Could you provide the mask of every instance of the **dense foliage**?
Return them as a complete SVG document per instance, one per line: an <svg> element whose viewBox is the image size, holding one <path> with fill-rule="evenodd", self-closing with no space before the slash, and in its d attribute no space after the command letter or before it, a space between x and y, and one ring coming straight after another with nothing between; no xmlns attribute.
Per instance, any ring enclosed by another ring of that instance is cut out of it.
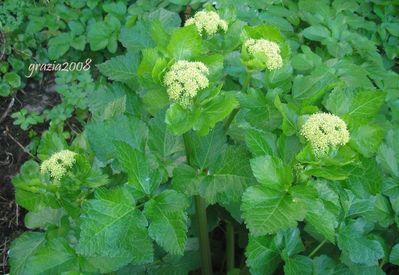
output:
<svg viewBox="0 0 399 275"><path fill-rule="evenodd" d="M399 254L399 78L397 65L399 52L399 5L394 1L362 0L204 1L199 0L79 1L58 0L49 2L5 1L0 17L5 39L5 60L0 63L0 96L11 96L27 82L28 64L93 60L90 71L56 72L56 92L62 96L61 104L41 113L32 113L24 109L12 115L21 128L28 130L35 124L49 122L49 129L40 137L34 138L28 148L34 157L23 165L19 174L13 178L17 203L29 211L25 217L25 226L30 229L14 241L9 253L11 274L78 274L82 273L149 274L182 274L201 269L203 273L244 274L381 274L398 271ZM71 117L82 124L82 132L70 131L64 125ZM35 72L32 78L40 80L44 72ZM22 61L18 56L22 50L28 56Z"/></svg>

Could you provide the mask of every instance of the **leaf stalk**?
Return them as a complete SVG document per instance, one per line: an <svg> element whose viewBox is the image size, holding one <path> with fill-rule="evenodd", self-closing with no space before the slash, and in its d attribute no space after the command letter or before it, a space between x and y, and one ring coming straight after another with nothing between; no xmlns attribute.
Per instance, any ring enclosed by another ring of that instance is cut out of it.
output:
<svg viewBox="0 0 399 275"><path fill-rule="evenodd" d="M202 266L201 265L202 275L212 275L212 266L210 245L208 231L208 226L206 212L206 202L200 195L194 196L194 200L196 212L196 217L198 225L199 236L200 250ZM191 151L188 133L183 134L183 139L186 153L187 163L189 165L191 165Z"/></svg>

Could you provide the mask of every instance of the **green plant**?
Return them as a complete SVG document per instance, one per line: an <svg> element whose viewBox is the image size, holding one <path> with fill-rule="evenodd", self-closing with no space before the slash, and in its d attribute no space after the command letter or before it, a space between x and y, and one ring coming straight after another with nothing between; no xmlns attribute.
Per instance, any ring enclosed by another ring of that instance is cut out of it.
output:
<svg viewBox="0 0 399 275"><path fill-rule="evenodd" d="M271 274L281 269L286 274L384 274L399 264L398 206L399 166L398 93L399 77L395 70L395 50L390 43L395 39L396 20L390 7L377 1L218 1L214 5L172 0L160 3L156 1L136 2L129 7L123 2L110 4L88 1L88 8L101 7L108 15L88 24L91 51L103 49L116 54L97 66L102 75L92 84L91 75L58 75L57 84L65 105L82 111L81 121L87 120L87 109L91 115L82 133L77 133L71 138L63 129L62 121L52 123L37 148L37 160L28 160L13 179L18 204L30 211L25 218L25 225L34 231L25 233L14 241L10 251L11 273L16 274L50 274L66 272L136 274L185 274L198 269L208 275L217 268L223 273ZM189 14L190 7L216 12L220 17L211 20L185 24L177 12ZM390 31L384 36L378 36L377 24L382 20ZM215 235L219 230L226 235L222 243ZM53 122L61 115L54 111ZM221 27L220 22L226 22L227 28Z"/></svg>
<svg viewBox="0 0 399 275"><path fill-rule="evenodd" d="M30 112L28 115L28 111L25 109L21 109L21 110L12 114L11 117L14 118L14 123L15 125L19 125L23 130L27 130L28 129L30 125L35 125L43 122L43 118L39 114L35 112Z"/></svg>

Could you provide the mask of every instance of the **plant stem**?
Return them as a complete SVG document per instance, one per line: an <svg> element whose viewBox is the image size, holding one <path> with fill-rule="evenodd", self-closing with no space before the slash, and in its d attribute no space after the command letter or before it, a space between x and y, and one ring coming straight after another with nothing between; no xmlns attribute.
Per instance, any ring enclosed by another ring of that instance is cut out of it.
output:
<svg viewBox="0 0 399 275"><path fill-rule="evenodd" d="M235 266L235 242L234 229L233 225L229 222L226 222L226 250L227 268L227 272L229 272L233 270Z"/></svg>
<svg viewBox="0 0 399 275"><path fill-rule="evenodd" d="M234 118L239 111L241 109L237 108L235 109L231 112L229 116L225 122L224 126L224 130L226 133L228 129Z"/></svg>
<svg viewBox="0 0 399 275"><path fill-rule="evenodd" d="M310 254L309 255L310 259L324 244L325 244L327 240L328 239L324 239Z"/></svg>
<svg viewBox="0 0 399 275"><path fill-rule="evenodd" d="M248 71L247 69L245 79L243 85L243 92L246 92L248 89L250 85L251 77L251 71Z"/></svg>
<svg viewBox="0 0 399 275"><path fill-rule="evenodd" d="M191 150L190 146L188 133L184 133L183 136L184 148L185 146L186 160L187 164L191 166L191 158L190 160L191 154Z"/></svg>
<svg viewBox="0 0 399 275"><path fill-rule="evenodd" d="M208 233L208 228L206 212L206 204L205 200L201 197L197 195L198 196L194 196L194 200L196 212L196 216L198 225L199 237L200 248L202 267L201 267L203 275L212 275L212 267L210 245ZM191 151L188 133L183 134L183 138L186 154L187 161L188 165L191 165Z"/></svg>
<svg viewBox="0 0 399 275"><path fill-rule="evenodd" d="M208 233L208 229L206 213L206 205L205 201L202 197L198 196L194 196L197 218L199 233L200 248L201 252L202 270L203 275L212 275L212 267L211 258L210 245Z"/></svg>

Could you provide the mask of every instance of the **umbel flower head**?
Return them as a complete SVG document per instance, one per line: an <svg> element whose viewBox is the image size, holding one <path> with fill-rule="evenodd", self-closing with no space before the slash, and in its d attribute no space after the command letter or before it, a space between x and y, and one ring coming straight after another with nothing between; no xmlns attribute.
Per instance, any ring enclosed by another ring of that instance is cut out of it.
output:
<svg viewBox="0 0 399 275"><path fill-rule="evenodd" d="M199 11L191 18L186 21L185 26L195 24L197 28L200 35L204 32L208 35L211 36L215 34L219 29L221 29L225 32L227 31L228 27L228 25L226 21L222 20L216 12L212 11Z"/></svg>
<svg viewBox="0 0 399 275"><path fill-rule="evenodd" d="M280 68L283 66L283 62L282 58L280 54L280 49L277 43L264 39L252 39L252 38L245 41L244 46L252 59L260 59L264 60L265 65L268 70L275 70Z"/></svg>
<svg viewBox="0 0 399 275"><path fill-rule="evenodd" d="M327 113L317 113L312 115L311 115L304 125L302 126L301 133L310 143L315 154L316 155L322 155L328 152L330 146L333 147L340 145L345 145L349 141L350 137L347 127L346 123L342 119L335 115Z"/></svg>
<svg viewBox="0 0 399 275"><path fill-rule="evenodd" d="M173 64L170 69L165 75L164 80L164 84L166 85L168 94L170 99L175 102L179 103L182 107L186 108L192 103L192 99L197 95L198 91L208 87L209 83L207 76L209 72L208 68L201 62L193 62L181 60Z"/></svg>
<svg viewBox="0 0 399 275"><path fill-rule="evenodd" d="M52 178L57 181L61 179L66 173L68 169L72 167L76 160L75 159L76 153L73 152L68 150L63 150L54 154L48 159L44 161L41 165L41 173L49 173Z"/></svg>

